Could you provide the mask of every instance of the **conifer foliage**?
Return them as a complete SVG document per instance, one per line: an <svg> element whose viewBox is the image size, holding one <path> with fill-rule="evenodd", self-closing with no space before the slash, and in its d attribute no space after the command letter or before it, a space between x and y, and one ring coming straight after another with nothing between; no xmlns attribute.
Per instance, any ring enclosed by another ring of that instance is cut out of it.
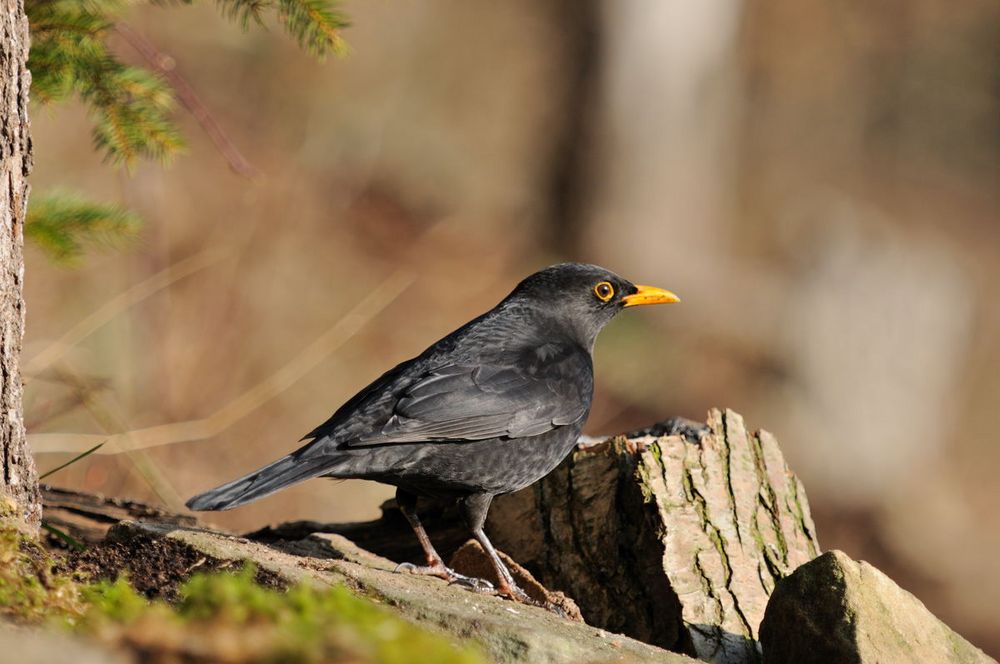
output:
<svg viewBox="0 0 1000 664"><path fill-rule="evenodd" d="M63 263L73 264L79 259L86 245L117 246L136 237L141 221L136 214L117 206L90 202L82 199L71 193L51 192L32 198L25 225L25 235L54 259Z"/></svg>
<svg viewBox="0 0 1000 664"><path fill-rule="evenodd" d="M156 71L124 63L108 45L108 40L126 11L138 3L128 0L25 0L31 36L31 47L28 65L32 75L32 100L44 104L76 98L84 103L92 120L92 137L95 148L113 165L129 168L142 158L165 162L183 148L183 140L172 116L176 104L174 91ZM76 259L91 233L101 240L125 239L136 232L137 217L114 206L91 204L80 198L57 193L33 198L25 235L57 260ZM253 25L262 26L269 11L274 14L287 32L305 49L319 57L347 52L341 33L348 23L330 0L216 0L222 15L248 29ZM154 5L191 4L195 0L152 0Z"/></svg>

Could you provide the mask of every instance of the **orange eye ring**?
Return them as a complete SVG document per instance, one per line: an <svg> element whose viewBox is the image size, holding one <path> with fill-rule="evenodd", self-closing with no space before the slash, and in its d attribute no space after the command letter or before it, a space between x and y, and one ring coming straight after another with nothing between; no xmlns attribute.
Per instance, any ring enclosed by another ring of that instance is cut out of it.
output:
<svg viewBox="0 0 1000 664"><path fill-rule="evenodd" d="M596 297L602 302L607 302L612 299L615 293L614 288L610 282L602 281L594 286L593 291Z"/></svg>

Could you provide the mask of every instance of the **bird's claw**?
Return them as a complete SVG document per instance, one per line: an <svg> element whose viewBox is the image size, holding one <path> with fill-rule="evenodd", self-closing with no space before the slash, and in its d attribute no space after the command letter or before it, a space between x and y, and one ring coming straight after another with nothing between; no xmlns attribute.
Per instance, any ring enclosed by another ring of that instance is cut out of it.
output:
<svg viewBox="0 0 1000 664"><path fill-rule="evenodd" d="M394 571L398 573L405 573L438 577L452 584L474 592L483 593L491 593L495 590L493 584L486 580L467 576L458 573L443 564L434 564L423 566L419 566L409 562L405 562L397 565Z"/></svg>
<svg viewBox="0 0 1000 664"><path fill-rule="evenodd" d="M539 606L542 604L534 599L518 586L514 585L511 586L503 587L497 591L497 594L508 599L530 605Z"/></svg>
<svg viewBox="0 0 1000 664"><path fill-rule="evenodd" d="M419 566L409 562L405 562L397 565L394 571L397 573L405 573L428 576L433 576L450 581L454 572L442 564L434 564L423 566Z"/></svg>
<svg viewBox="0 0 1000 664"><path fill-rule="evenodd" d="M568 617L563 608L551 602L536 600L516 584L506 583L497 588L489 580L463 575L442 564L420 566L409 562L405 562L397 565L394 571L398 573L405 573L439 577L451 585L455 585L471 592L494 595L527 605L543 608L563 618Z"/></svg>
<svg viewBox="0 0 1000 664"><path fill-rule="evenodd" d="M453 572L453 578L449 580L449 585L456 585L472 592L481 593L494 593L495 589L492 583L484 579L466 576Z"/></svg>
<svg viewBox="0 0 1000 664"><path fill-rule="evenodd" d="M526 593L525 591L515 584L510 584L505 587L497 591L498 595L520 603L545 609L557 615L562 618L568 618L567 614L563 608L558 605L548 601L543 601L537 600Z"/></svg>

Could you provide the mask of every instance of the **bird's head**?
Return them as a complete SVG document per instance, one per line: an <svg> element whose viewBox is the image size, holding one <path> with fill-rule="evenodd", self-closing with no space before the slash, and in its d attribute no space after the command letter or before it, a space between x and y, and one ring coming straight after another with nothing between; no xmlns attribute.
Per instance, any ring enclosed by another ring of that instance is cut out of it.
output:
<svg viewBox="0 0 1000 664"><path fill-rule="evenodd" d="M659 288L635 284L602 267L578 263L564 263L545 268L524 279L509 296L507 300L539 311L543 317L564 326L587 348L591 348L598 333L622 309L633 306L679 302L679 298L672 292Z"/></svg>

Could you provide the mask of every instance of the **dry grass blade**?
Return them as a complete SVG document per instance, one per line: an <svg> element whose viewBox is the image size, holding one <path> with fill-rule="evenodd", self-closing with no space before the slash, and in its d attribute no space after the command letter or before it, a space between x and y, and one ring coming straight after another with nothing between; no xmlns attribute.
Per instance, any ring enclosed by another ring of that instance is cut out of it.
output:
<svg viewBox="0 0 1000 664"><path fill-rule="evenodd" d="M408 270L400 268L387 278L325 333L275 373L246 391L212 414L200 419L167 424L126 432L111 436L79 434L28 434L29 443L34 453L79 452L101 441L107 441L95 454L114 454L180 442L206 439L218 434L288 388L325 358L353 337L369 322L393 302L414 282L415 278Z"/></svg>
<svg viewBox="0 0 1000 664"><path fill-rule="evenodd" d="M119 314L161 290L186 277L212 266L230 255L228 250L208 250L175 263L113 298L72 327L61 337L26 362L23 370L26 377L31 377L51 366L60 359L74 346Z"/></svg>

